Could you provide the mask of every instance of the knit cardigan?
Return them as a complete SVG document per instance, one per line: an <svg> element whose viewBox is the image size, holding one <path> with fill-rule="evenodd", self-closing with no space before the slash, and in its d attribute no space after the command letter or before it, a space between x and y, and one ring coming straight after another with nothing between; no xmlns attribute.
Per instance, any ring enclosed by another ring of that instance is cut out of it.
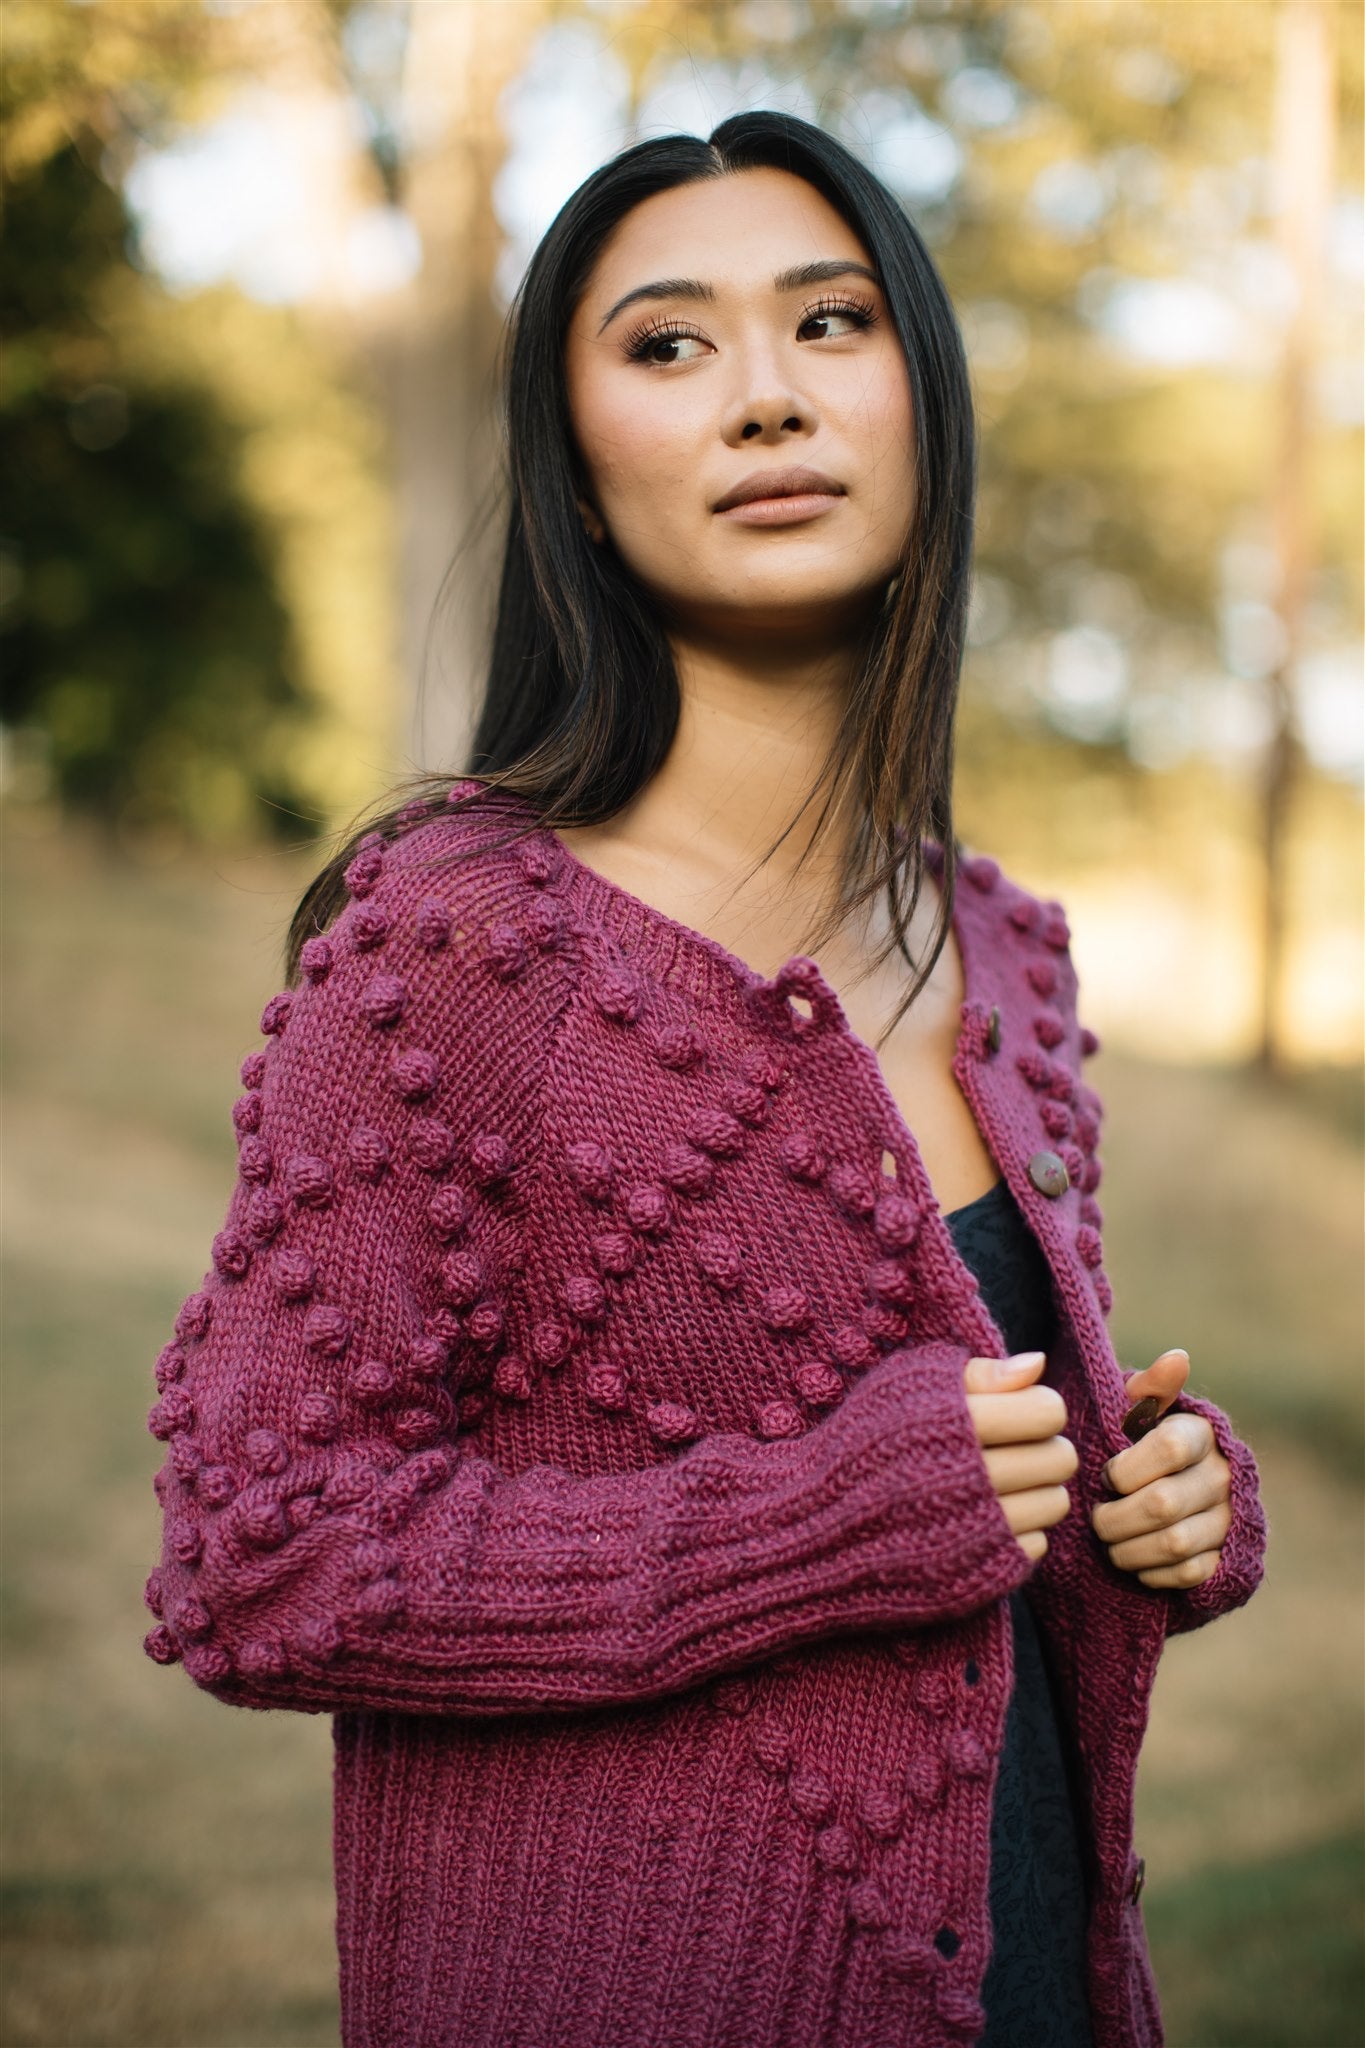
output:
<svg viewBox="0 0 1365 2048"><path fill-rule="evenodd" d="M147 1581L147 1653L227 1704L333 1714L336 1925L345 2048L960 2048L982 2031L991 1801L1013 1673L1007 1594L1028 1579L1079 1759L1092 1894L1088 1970L1097 2048L1154 2048L1162 2039L1132 1843L1134 1773L1162 1640L1244 1603L1261 1577L1265 1532L1255 1461L1218 1408L1186 1393L1175 1406L1207 1417L1232 1471L1232 1523L1215 1575L1189 1592L1154 1591L1113 1566L1089 1522L1128 1402L1110 1339L1097 1190L1100 1101L1080 1072L1097 1039L1078 1025L1066 919L977 856L965 862L952 916L967 983L952 1071L1051 1266L1061 1325L1046 1379L1063 1394L1079 1459L1070 1509L1035 1567L1011 1533L974 1435L962 1379L967 1357L1003 1349L876 1060L812 958L793 956L772 979L585 866L520 798L469 778L396 837L370 836L351 863L340 918L305 945L299 984L269 1001L234 1110L240 1168L209 1270L156 1363L161 1559Z"/></svg>

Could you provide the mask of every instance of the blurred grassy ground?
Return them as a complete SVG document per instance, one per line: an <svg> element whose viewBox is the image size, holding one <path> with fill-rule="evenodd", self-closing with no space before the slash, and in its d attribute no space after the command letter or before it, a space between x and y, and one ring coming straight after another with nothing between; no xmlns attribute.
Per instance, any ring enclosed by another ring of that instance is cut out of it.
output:
<svg viewBox="0 0 1365 2048"><path fill-rule="evenodd" d="M80 837L15 837L4 842L8 944L5 1062L8 1269L3 1578L5 1725L4 1982L0 2040L49 2048L332 2048L337 2039L328 1718L231 1712L143 1657L141 1587L160 1540L151 1480L163 1450L145 1431L154 1359L181 1296L199 1280L233 1172L229 1107L263 1000L279 985L278 936L307 868L270 855L209 871L121 868ZM1239 1076L1141 1065L1102 1053L1094 1076L1107 1101L1105 1204L1120 1356L1137 1366L1173 1342L1190 1349L1195 1385L1227 1406L1260 1455L1273 1535L1269 1579L1247 1610L1168 1646L1140 1777L1138 1841L1150 1870L1145 1902L1172 2048L1347 2048L1365 2040L1362 1934L1360 1114L1348 1091L1330 1084L1266 1093Z"/></svg>

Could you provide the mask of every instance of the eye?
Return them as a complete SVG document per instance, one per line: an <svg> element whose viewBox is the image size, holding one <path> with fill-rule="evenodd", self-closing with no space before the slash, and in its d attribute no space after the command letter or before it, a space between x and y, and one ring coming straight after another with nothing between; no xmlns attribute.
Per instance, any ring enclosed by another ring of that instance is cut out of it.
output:
<svg viewBox="0 0 1365 2048"><path fill-rule="evenodd" d="M628 359L663 365L694 360L708 344L697 329L657 320L628 336L623 345Z"/></svg>
<svg viewBox="0 0 1365 2048"><path fill-rule="evenodd" d="M870 329L878 319L876 309L870 302L854 298L832 298L822 300L805 311L797 331L799 337L812 340L839 339Z"/></svg>

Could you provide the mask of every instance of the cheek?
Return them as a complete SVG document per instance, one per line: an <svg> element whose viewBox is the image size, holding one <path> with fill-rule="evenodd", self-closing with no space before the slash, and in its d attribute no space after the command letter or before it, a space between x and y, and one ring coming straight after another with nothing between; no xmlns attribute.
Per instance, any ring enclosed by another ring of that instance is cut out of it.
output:
<svg viewBox="0 0 1365 2048"><path fill-rule="evenodd" d="M657 394L649 394L628 383L622 386L614 383L589 395L576 413L580 444L604 512L609 515L612 507L635 507L683 481L691 469L692 432L677 417L678 408L660 406Z"/></svg>
<svg viewBox="0 0 1365 2048"><path fill-rule="evenodd" d="M844 431L864 450L879 502L893 500L908 507L914 488L913 409L909 384L899 357L881 362L871 370L847 416Z"/></svg>

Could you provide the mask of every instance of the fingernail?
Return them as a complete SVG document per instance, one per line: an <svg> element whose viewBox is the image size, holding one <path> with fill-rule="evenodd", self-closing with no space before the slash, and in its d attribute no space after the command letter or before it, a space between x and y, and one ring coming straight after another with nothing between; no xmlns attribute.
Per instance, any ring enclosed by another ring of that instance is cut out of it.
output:
<svg viewBox="0 0 1365 2048"><path fill-rule="evenodd" d="M1044 1352L1034 1350L1012 1355L1003 1360L997 1362L997 1377L1006 1378L1026 1368L1031 1368L1045 1361L1046 1356Z"/></svg>
<svg viewBox="0 0 1365 2048"><path fill-rule="evenodd" d="M1161 1404L1157 1396L1149 1395L1143 1397L1131 1406L1123 1419L1121 1426L1125 1434L1135 1442L1145 1435L1158 1418Z"/></svg>

